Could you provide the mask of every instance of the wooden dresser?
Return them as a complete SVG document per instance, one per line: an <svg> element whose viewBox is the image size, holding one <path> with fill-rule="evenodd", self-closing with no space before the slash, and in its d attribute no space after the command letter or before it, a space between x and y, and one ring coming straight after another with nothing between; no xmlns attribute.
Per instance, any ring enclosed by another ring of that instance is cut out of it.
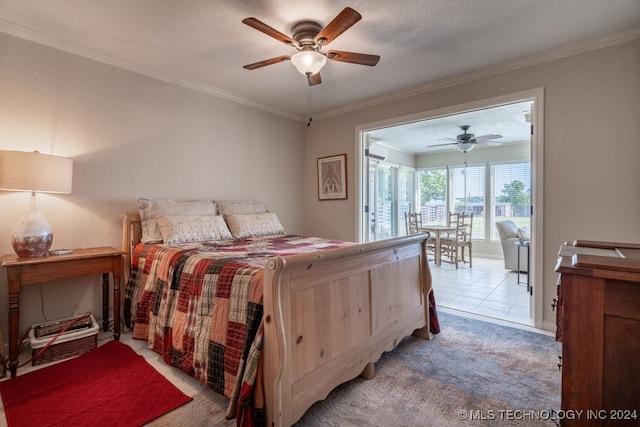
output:
<svg viewBox="0 0 640 427"><path fill-rule="evenodd" d="M562 418L562 425L616 425L640 425L640 245L578 240L566 243L560 248L558 261L555 271L559 273L557 324L557 338L563 345L561 366L562 374L562 411L571 411L570 417Z"/></svg>

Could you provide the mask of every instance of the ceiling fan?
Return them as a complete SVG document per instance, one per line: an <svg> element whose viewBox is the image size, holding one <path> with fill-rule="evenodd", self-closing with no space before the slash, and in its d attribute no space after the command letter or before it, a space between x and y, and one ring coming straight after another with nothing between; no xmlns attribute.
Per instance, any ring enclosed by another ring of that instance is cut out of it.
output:
<svg viewBox="0 0 640 427"><path fill-rule="evenodd" d="M283 43L295 48L298 52L292 55L285 55L246 65L242 68L251 70L285 61L290 60L300 73L307 76L308 84L312 86L321 83L320 71L328 60L371 66L375 66L381 57L374 55L334 50L325 52L321 50L362 18L361 14L348 7L343 10L324 28L315 21L301 21L293 27L293 35L290 37L282 33L253 17L245 18L242 22L251 27L266 34Z"/></svg>
<svg viewBox="0 0 640 427"><path fill-rule="evenodd" d="M453 142L442 144L430 145L427 147L434 147L451 145L456 147L457 149L465 154L473 149L476 145L491 146L497 146L503 143L491 140L502 138L502 135L494 134L488 134L476 137L471 133L467 133L467 130L471 127L468 125L460 126L464 133L459 135L455 138L441 138L438 140L448 140Z"/></svg>

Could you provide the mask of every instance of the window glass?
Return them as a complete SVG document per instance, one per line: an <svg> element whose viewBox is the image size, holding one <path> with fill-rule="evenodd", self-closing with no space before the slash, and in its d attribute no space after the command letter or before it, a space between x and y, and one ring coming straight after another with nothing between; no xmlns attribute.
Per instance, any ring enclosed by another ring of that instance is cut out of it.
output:
<svg viewBox="0 0 640 427"><path fill-rule="evenodd" d="M506 219L514 221L518 226L531 228L531 165L527 162L520 163L496 164L489 167L484 165L476 166L440 168L418 171L419 193L419 208L423 216L423 223L427 225L444 224L448 219L448 212L465 212L474 214L473 225L473 239L478 240L486 240L485 234L489 232L489 238L494 241L500 240L494 223ZM491 179L486 176L490 171ZM487 182L492 182L488 189ZM487 220L489 227L487 231Z"/></svg>
<svg viewBox="0 0 640 427"><path fill-rule="evenodd" d="M512 164L493 165L494 222L510 219L515 222L517 226L521 228L526 227L530 229L531 223L531 172L530 163L514 163ZM491 227L491 240L499 240L499 238L496 227Z"/></svg>
<svg viewBox="0 0 640 427"><path fill-rule="evenodd" d="M485 217L486 195L486 169L484 165L482 166L478 166L456 167L449 170L450 194L449 204L450 212L457 213L473 213L473 218L472 239L485 239Z"/></svg>
<svg viewBox="0 0 640 427"><path fill-rule="evenodd" d="M394 212L397 190L397 175L392 167L387 164L377 164L376 175L376 184L375 225L376 229L375 236L376 240L389 238L394 236L394 231L398 231L396 225L397 219Z"/></svg>
<svg viewBox="0 0 640 427"><path fill-rule="evenodd" d="M422 214L423 225L432 225L445 223L447 219L447 204L446 200L447 190L447 171L445 167L441 169L423 170L418 172L418 179L420 184L419 199L419 210Z"/></svg>
<svg viewBox="0 0 640 427"><path fill-rule="evenodd" d="M415 211L416 174L414 169L404 167L400 167L398 170L399 191L398 198L398 205L399 211L398 216L397 235L406 235L407 233L405 221L405 213L411 212Z"/></svg>

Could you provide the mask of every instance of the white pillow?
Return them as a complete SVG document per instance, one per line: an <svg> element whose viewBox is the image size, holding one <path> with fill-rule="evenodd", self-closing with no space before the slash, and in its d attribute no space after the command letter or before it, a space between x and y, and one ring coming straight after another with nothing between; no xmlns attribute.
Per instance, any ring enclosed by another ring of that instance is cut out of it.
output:
<svg viewBox="0 0 640 427"><path fill-rule="evenodd" d="M234 238L239 238L279 234L284 234L285 230L274 212L265 212L261 213L249 214L225 215L224 217Z"/></svg>
<svg viewBox="0 0 640 427"><path fill-rule="evenodd" d="M518 230L517 235L519 239L524 240L530 240L530 232L528 227L524 227L522 228L518 228Z"/></svg>
<svg viewBox="0 0 640 427"><path fill-rule="evenodd" d="M218 212L222 215L229 215L244 214L261 213L267 211L266 206L261 202L252 201L246 200L234 200L230 201L217 201Z"/></svg>
<svg viewBox="0 0 640 427"><path fill-rule="evenodd" d="M157 218L157 224L162 236L163 243L168 244L172 244L224 240L232 239L232 236L222 216L220 215L178 215L176 216L161 216Z"/></svg>
<svg viewBox="0 0 640 427"><path fill-rule="evenodd" d="M142 237L141 241L145 243L156 243L164 241L162 235L157 225L157 218L161 216L194 215L215 215L217 212L216 206L213 202L208 200L186 201L176 201L169 199L147 199L139 198L138 203L141 218L142 232Z"/></svg>
<svg viewBox="0 0 640 427"><path fill-rule="evenodd" d="M138 198L138 210L140 215L141 221L142 234L141 241L147 243L162 241L154 238L150 237L149 228L149 214L148 212L151 207L152 206L159 201L165 201L169 199L151 198ZM154 225L154 232L155 230L155 223Z"/></svg>

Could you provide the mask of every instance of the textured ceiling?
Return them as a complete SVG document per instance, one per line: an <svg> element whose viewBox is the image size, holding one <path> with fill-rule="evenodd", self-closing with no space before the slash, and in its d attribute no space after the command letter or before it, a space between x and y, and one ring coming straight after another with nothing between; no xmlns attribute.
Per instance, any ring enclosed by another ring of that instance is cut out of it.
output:
<svg viewBox="0 0 640 427"><path fill-rule="evenodd" d="M640 0L363 0L341 1L319 0L42 0L0 0L0 31L118 66L221 96L301 120L309 113L323 114L451 76L634 27L640 22ZM322 71L323 84L309 88L305 79L288 61L251 71L243 69L243 65L295 52L292 48L242 23L243 18L255 17L283 33L290 34L294 24L302 20L314 20L325 26L347 5L362 13L363 18L330 44L328 48L380 55L381 59L376 68L330 61Z"/></svg>

